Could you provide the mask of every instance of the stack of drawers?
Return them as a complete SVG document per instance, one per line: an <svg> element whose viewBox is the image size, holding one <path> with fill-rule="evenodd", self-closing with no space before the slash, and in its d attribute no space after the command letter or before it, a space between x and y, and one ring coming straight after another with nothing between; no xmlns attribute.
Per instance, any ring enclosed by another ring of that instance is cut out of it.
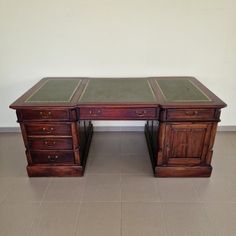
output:
<svg viewBox="0 0 236 236"><path fill-rule="evenodd" d="M31 110L17 110L18 121L20 124L25 145L28 164L27 169L29 176L37 176L35 169L41 170L40 177L45 169L45 176L57 176L61 173L68 172L67 175L70 175L70 166L74 171L76 167L81 167L81 161L79 149L79 143L77 122L76 115L76 109L55 109L51 110L50 109L44 110L39 109Z"/></svg>

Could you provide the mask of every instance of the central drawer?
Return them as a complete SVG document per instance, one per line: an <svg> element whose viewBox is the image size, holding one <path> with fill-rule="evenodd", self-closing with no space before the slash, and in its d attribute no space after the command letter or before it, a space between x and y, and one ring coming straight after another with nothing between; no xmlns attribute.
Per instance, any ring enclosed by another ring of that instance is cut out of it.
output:
<svg viewBox="0 0 236 236"><path fill-rule="evenodd" d="M28 140L29 146L31 150L47 150L54 149L65 150L69 150L73 149L73 143L71 138L50 138L44 137L46 138L28 138Z"/></svg>
<svg viewBox="0 0 236 236"><path fill-rule="evenodd" d="M80 119L89 119L100 120L104 119L115 120L132 120L132 119L136 120L140 120L153 119L157 117L157 109L155 108L147 108L143 107L131 108L127 107L123 108L117 107L112 107L106 108L108 107L100 108L89 108L85 107L87 108L81 108L79 109L79 113Z"/></svg>

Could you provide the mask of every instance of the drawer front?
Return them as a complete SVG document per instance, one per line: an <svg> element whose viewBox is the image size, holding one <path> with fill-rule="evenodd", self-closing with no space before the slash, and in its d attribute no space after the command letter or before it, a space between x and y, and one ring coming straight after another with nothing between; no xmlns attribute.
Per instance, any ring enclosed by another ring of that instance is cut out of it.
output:
<svg viewBox="0 0 236 236"><path fill-rule="evenodd" d="M55 164L59 163L72 164L74 163L74 155L72 151L61 151L57 152L53 151L31 151L31 155L32 161L34 164Z"/></svg>
<svg viewBox="0 0 236 236"><path fill-rule="evenodd" d="M80 108L80 119L121 119L125 120L128 119L143 120L148 119L152 119L157 117L157 109L155 108Z"/></svg>
<svg viewBox="0 0 236 236"><path fill-rule="evenodd" d="M69 150L73 149L72 140L71 138L29 138L29 143L30 149L35 150L47 150L54 149L65 150Z"/></svg>
<svg viewBox="0 0 236 236"><path fill-rule="evenodd" d="M213 109L169 109L167 110L167 114L166 116L168 121L189 120L213 120L214 118L215 110Z"/></svg>
<svg viewBox="0 0 236 236"><path fill-rule="evenodd" d="M66 135L70 136L71 134L71 128L70 124L64 124L44 123L38 123L36 124L25 124L26 131L28 135Z"/></svg>
<svg viewBox="0 0 236 236"><path fill-rule="evenodd" d="M23 120L69 120L69 111L67 110L21 110L21 116Z"/></svg>

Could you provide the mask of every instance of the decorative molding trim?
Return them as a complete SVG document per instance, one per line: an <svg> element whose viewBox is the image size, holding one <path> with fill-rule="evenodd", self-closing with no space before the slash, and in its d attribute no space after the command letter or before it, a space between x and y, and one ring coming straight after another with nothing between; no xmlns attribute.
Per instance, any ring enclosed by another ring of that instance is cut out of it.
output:
<svg viewBox="0 0 236 236"><path fill-rule="evenodd" d="M143 132L144 130L144 126L95 126L94 129L95 132L122 132L126 131L131 132L131 131L138 132ZM17 133L21 131L20 128L21 127L0 127L0 133ZM226 132L236 131L236 126L218 126L217 131L228 131Z"/></svg>

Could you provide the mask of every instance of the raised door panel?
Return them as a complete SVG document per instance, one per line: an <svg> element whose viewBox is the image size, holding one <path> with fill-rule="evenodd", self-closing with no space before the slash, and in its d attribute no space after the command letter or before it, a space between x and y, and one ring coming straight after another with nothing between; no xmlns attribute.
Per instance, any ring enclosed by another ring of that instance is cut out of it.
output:
<svg viewBox="0 0 236 236"><path fill-rule="evenodd" d="M165 152L166 160L167 164L180 165L191 165L202 164L205 162L205 158L207 151L209 140L210 140L211 124L202 124L170 124L166 126Z"/></svg>

